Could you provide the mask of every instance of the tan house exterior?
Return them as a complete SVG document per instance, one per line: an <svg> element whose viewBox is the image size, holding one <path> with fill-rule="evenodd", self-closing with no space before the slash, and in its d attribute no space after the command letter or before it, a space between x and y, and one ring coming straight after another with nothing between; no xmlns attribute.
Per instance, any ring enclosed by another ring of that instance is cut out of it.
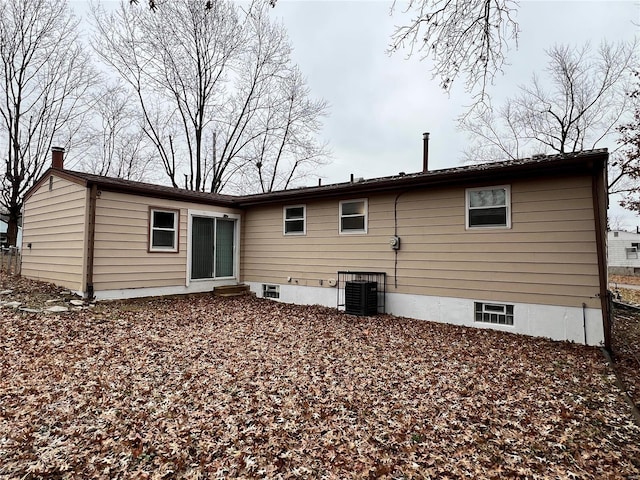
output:
<svg viewBox="0 0 640 480"><path fill-rule="evenodd" d="M63 285L79 293L102 299L207 291L216 286L244 282L258 295L301 304L338 305L339 271L382 272L385 276L385 311L392 314L598 345L609 345L609 331L606 278L606 149L458 168L246 196L211 195L51 168L30 191L25 199L22 272L27 276ZM216 266L201 272L201 259ZM227 253L210 257L209 243L214 251Z"/></svg>
<svg viewBox="0 0 640 480"><path fill-rule="evenodd" d="M240 279L239 264L235 261L233 273L220 278L192 280L188 274L191 253L188 237L193 217L217 219L235 223L233 248L238 249L242 210L233 207L234 201L227 196L206 194L58 169L50 169L25 197L24 207L25 223L28 233L23 239L23 275L67 287L80 295L104 299L110 299L209 291L216 286L238 283ZM175 213L175 248L155 249L150 244L152 226L151 217L153 212Z"/></svg>

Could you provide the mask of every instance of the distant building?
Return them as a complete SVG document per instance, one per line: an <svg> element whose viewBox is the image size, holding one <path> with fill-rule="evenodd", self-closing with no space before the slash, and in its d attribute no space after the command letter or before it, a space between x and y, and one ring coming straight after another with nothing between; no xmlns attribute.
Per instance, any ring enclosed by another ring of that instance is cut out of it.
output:
<svg viewBox="0 0 640 480"><path fill-rule="evenodd" d="M608 239L608 270L609 274L631 275L640 275L640 233L614 230L607 233Z"/></svg>

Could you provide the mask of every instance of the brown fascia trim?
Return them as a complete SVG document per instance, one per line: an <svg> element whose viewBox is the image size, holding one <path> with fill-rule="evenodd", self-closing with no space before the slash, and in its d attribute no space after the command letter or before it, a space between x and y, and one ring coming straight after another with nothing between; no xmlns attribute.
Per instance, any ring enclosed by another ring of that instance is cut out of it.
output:
<svg viewBox="0 0 640 480"><path fill-rule="evenodd" d="M595 164L606 165L608 154L606 148L582 153L545 157L539 160L485 164L421 173L367 180L353 183L345 183L315 187L310 187L239 197L237 199L238 206L244 208L261 205L310 200L393 192L422 188L464 185L470 187L478 185L508 181L515 179L549 177L560 175L574 174L592 175Z"/></svg>
<svg viewBox="0 0 640 480"><path fill-rule="evenodd" d="M237 202L235 197L223 195L207 194L198 193L180 189L176 189L172 191L171 187L165 187L160 185L148 184L140 182L132 182L125 184L117 185L117 179L111 181L109 177L101 177L96 175L86 176L79 172L68 171L49 168L43 175L25 194L25 200L51 175L55 175L88 188L95 184L101 191L106 191L136 195L161 199L175 200L179 201L218 206L222 206L230 208L238 208Z"/></svg>
<svg viewBox="0 0 640 480"><path fill-rule="evenodd" d="M106 191L136 195L159 199L172 200L215 206L220 206L230 208L239 208L236 200L232 198L223 198L217 197L212 194L210 199L199 195L190 195L184 191L176 191L175 193L166 191L157 191L144 188L140 188L125 186L122 187L111 185L100 184L100 182L95 182L101 190Z"/></svg>

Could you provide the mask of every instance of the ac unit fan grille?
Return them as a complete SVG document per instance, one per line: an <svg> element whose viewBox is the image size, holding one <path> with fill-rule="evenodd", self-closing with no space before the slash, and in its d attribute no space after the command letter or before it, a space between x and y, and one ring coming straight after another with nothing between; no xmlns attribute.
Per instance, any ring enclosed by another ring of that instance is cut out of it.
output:
<svg viewBox="0 0 640 480"><path fill-rule="evenodd" d="M345 312L349 314L364 316L373 315L377 314L377 307L378 299L376 282L372 282L360 280L347 281L345 285Z"/></svg>

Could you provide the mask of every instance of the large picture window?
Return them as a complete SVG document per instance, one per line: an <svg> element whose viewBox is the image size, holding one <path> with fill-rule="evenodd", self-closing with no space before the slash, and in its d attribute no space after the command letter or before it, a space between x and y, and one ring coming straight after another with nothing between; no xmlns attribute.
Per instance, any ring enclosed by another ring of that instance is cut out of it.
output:
<svg viewBox="0 0 640 480"><path fill-rule="evenodd" d="M340 201L340 233L367 233L367 200L363 199L358 200Z"/></svg>
<svg viewBox="0 0 640 480"><path fill-rule="evenodd" d="M150 208L150 212L149 219L150 223L149 232L149 252L178 252L178 224L179 212L176 210L169 210Z"/></svg>
<svg viewBox="0 0 640 480"><path fill-rule="evenodd" d="M284 207L284 235L304 235L306 232L306 207L303 205L298 205L296 206L290 206Z"/></svg>
<svg viewBox="0 0 640 480"><path fill-rule="evenodd" d="M511 224L510 213L510 188L506 186L475 188L466 190L466 210L467 228L510 228Z"/></svg>

